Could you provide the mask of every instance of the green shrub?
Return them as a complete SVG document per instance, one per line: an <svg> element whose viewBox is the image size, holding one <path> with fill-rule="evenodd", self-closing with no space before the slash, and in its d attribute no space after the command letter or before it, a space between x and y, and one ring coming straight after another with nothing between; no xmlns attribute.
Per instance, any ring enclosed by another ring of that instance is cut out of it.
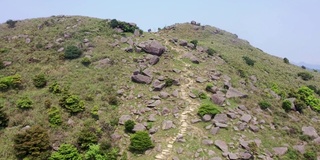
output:
<svg viewBox="0 0 320 160"><path fill-rule="evenodd" d="M91 109L91 114L93 117L94 118L98 119L98 115L99 107L100 106L96 105Z"/></svg>
<svg viewBox="0 0 320 160"><path fill-rule="evenodd" d="M74 59L80 57L82 53L82 50L80 49L76 46L67 46L64 53L64 58L67 59Z"/></svg>
<svg viewBox="0 0 320 160"><path fill-rule="evenodd" d="M289 64L291 63L289 62L288 58L285 58L283 59L284 63Z"/></svg>
<svg viewBox="0 0 320 160"><path fill-rule="evenodd" d="M242 57L244 61L245 61L247 65L252 66L254 66L255 62L255 61L251 59L251 58L247 56L244 56Z"/></svg>
<svg viewBox="0 0 320 160"><path fill-rule="evenodd" d="M309 88L305 86L300 88L299 89L296 96L298 96L295 98L298 98L302 100L307 105L312 106L310 107L316 111L320 112L320 100L314 96L314 91Z"/></svg>
<svg viewBox="0 0 320 160"><path fill-rule="evenodd" d="M268 102L266 101L262 101L257 104L259 105L261 109L266 110L266 109L271 107L271 104Z"/></svg>
<svg viewBox="0 0 320 160"><path fill-rule="evenodd" d="M210 115L214 116L219 113L220 113L220 112L216 106L212 104L202 104L199 109L198 111L198 115L202 117L206 114L210 114Z"/></svg>
<svg viewBox="0 0 320 160"><path fill-rule="evenodd" d="M69 112L74 113L80 112L84 110L85 109L84 104L84 102L80 100L80 98L79 97L75 95L68 94L61 97L63 98L59 100L59 105L62 107L66 108Z"/></svg>
<svg viewBox="0 0 320 160"><path fill-rule="evenodd" d="M15 135L14 136L14 146L15 153L17 157L22 159L27 156L31 158L31 159L35 159L35 157L39 157L43 154L48 151L50 147L49 142L49 137L46 130L40 126L36 125L30 128Z"/></svg>
<svg viewBox="0 0 320 160"><path fill-rule="evenodd" d="M88 150L85 154L84 156L85 160L103 160L107 159L107 158L100 149L100 146L98 145L90 145Z"/></svg>
<svg viewBox="0 0 320 160"><path fill-rule="evenodd" d="M303 111L307 106L305 102L300 99L296 99L294 102L295 108L298 112L302 113Z"/></svg>
<svg viewBox="0 0 320 160"><path fill-rule="evenodd" d="M109 104L112 105L116 106L119 105L119 101L117 96L115 95L109 95L107 98Z"/></svg>
<svg viewBox="0 0 320 160"><path fill-rule="evenodd" d="M247 76L246 72L244 70L240 69L238 71L240 77L242 78L246 78Z"/></svg>
<svg viewBox="0 0 320 160"><path fill-rule="evenodd" d="M300 157L298 152L296 150L289 148L287 152L284 156L283 159L286 160L297 160L302 158Z"/></svg>
<svg viewBox="0 0 320 160"><path fill-rule="evenodd" d="M91 64L91 62L90 58L86 57L84 57L81 61L81 63L85 66L87 66Z"/></svg>
<svg viewBox="0 0 320 160"><path fill-rule="evenodd" d="M21 109L27 109L32 108L32 106L33 102L27 97L23 97L18 100L17 101L17 107Z"/></svg>
<svg viewBox="0 0 320 160"><path fill-rule="evenodd" d="M312 151L308 151L303 154L303 155L306 160L317 160L317 156L316 152Z"/></svg>
<svg viewBox="0 0 320 160"><path fill-rule="evenodd" d="M125 131L129 133L133 133L134 131L133 130L136 123L133 121L131 120L127 120L129 121L126 121L124 125L125 127Z"/></svg>
<svg viewBox="0 0 320 160"><path fill-rule="evenodd" d="M210 92L212 90L213 84L212 83L208 83L206 86L205 90Z"/></svg>
<svg viewBox="0 0 320 160"><path fill-rule="evenodd" d="M299 72L298 75L300 77L305 81L307 81L313 78L314 77L311 73L307 72Z"/></svg>
<svg viewBox="0 0 320 160"><path fill-rule="evenodd" d="M302 69L306 69L306 67L302 65L301 67Z"/></svg>
<svg viewBox="0 0 320 160"><path fill-rule="evenodd" d="M216 53L217 53L215 50L209 47L206 52L207 52L208 55L212 56Z"/></svg>
<svg viewBox="0 0 320 160"><path fill-rule="evenodd" d="M82 158L78 151L76 147L70 144L63 144L59 147L58 151L52 153L50 157L49 156L49 160L82 160Z"/></svg>
<svg viewBox="0 0 320 160"><path fill-rule="evenodd" d="M36 75L33 79L33 84L36 86L34 87L41 88L45 87L47 83L47 79L46 79L44 74L38 74L40 75Z"/></svg>
<svg viewBox="0 0 320 160"><path fill-rule="evenodd" d="M5 66L2 60L0 58L0 70L5 68Z"/></svg>
<svg viewBox="0 0 320 160"><path fill-rule="evenodd" d="M77 142L79 146L82 150L84 150L88 149L90 145L96 144L98 141L98 137L96 132L94 128L86 128L82 130L79 135L78 138Z"/></svg>
<svg viewBox="0 0 320 160"><path fill-rule="evenodd" d="M165 82L165 87L169 87L173 85L174 80L170 78L168 78L164 80Z"/></svg>
<svg viewBox="0 0 320 160"><path fill-rule="evenodd" d="M9 118L5 112L4 112L2 108L4 107L2 106L0 106L0 130L7 127L8 126Z"/></svg>
<svg viewBox="0 0 320 160"><path fill-rule="evenodd" d="M125 32L129 32L134 33L135 29L139 29L140 28L135 25L133 25L129 23L118 21L116 19L112 19L109 24L111 28L119 28L123 30Z"/></svg>
<svg viewBox="0 0 320 160"><path fill-rule="evenodd" d="M129 149L131 152L138 153L143 153L147 150L154 147L154 145L148 133L149 132L143 131L139 131L132 135L131 134L130 140L130 144Z"/></svg>
<svg viewBox="0 0 320 160"><path fill-rule="evenodd" d="M49 109L48 113L49 121L50 125L54 127L57 126L58 126L62 124L62 120L60 111L57 107L53 107Z"/></svg>
<svg viewBox="0 0 320 160"><path fill-rule="evenodd" d="M6 23L8 26L8 28L15 28L16 25L14 25L18 22L10 19L6 21Z"/></svg>
<svg viewBox="0 0 320 160"><path fill-rule="evenodd" d="M0 78L0 91L5 91L11 88L13 89L18 88L20 88L22 84L21 76L18 74L10 76Z"/></svg>
<svg viewBox="0 0 320 160"><path fill-rule="evenodd" d="M202 99L207 99L208 98L206 94L206 93L203 92L199 92L198 95L199 98Z"/></svg>
<svg viewBox="0 0 320 160"><path fill-rule="evenodd" d="M194 44L195 49L196 48L198 43L198 40L193 40L189 42L193 44Z"/></svg>
<svg viewBox="0 0 320 160"><path fill-rule="evenodd" d="M291 110L292 103L290 103L292 102L288 100L284 100L282 103L282 108L287 112Z"/></svg>
<svg viewBox="0 0 320 160"><path fill-rule="evenodd" d="M63 90L62 89L60 85L56 82L55 82L49 86L49 92L57 94L55 93L62 93Z"/></svg>

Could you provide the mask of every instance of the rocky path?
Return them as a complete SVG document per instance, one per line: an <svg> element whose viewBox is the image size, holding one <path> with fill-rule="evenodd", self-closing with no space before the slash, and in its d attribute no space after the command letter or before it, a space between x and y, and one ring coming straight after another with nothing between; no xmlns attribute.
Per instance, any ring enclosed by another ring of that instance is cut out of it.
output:
<svg viewBox="0 0 320 160"><path fill-rule="evenodd" d="M190 98L188 94L190 91L189 87L190 88L193 84L194 82L195 81L188 77L191 73L192 72L188 69L190 66L190 64L188 64L181 60L181 56L179 56L177 60L178 60L184 63L185 67L182 74L181 73L181 78L185 80L182 84L181 82L180 91L181 93L180 98L184 100L186 106L183 112L181 113L179 121L181 125L178 127L179 131L177 135L173 137L171 137L166 146L155 158L159 160L169 159L172 155L173 145L178 138L183 137L186 133L187 129L190 125L188 121L191 118L189 117L194 115L194 112L199 105L198 103ZM173 47L174 51L175 50L179 53L183 52L183 50L176 47ZM166 41L165 45L168 45L169 41Z"/></svg>

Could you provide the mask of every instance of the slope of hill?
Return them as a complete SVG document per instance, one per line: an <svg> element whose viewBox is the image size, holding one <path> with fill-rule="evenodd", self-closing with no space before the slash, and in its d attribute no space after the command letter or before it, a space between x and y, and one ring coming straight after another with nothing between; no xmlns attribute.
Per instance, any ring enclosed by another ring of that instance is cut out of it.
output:
<svg viewBox="0 0 320 160"><path fill-rule="evenodd" d="M2 63L0 73L0 103L2 107L0 114L0 159L61 159L71 152L80 159L240 159L315 159L319 156L320 130L319 124L320 120L319 79L319 73L305 70L290 64L284 63L282 59L266 54L235 35L211 26L205 26L195 23L176 24L162 29L155 33L141 32L135 24L77 16L54 16L47 18L42 18L19 21L11 27L6 24L0 24L0 59Z"/></svg>

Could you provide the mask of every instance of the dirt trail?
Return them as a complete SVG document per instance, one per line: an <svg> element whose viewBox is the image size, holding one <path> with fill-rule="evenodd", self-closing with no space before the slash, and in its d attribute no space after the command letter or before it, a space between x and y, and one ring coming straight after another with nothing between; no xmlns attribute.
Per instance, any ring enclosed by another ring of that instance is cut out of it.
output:
<svg viewBox="0 0 320 160"><path fill-rule="evenodd" d="M182 71L181 78L185 80L184 81L180 86L180 98L184 100L185 102L186 107L185 107L183 112L181 113L179 121L181 125L178 127L179 131L177 135L173 137L171 137L166 146L160 153L155 156L155 158L159 160L163 160L172 158L172 153L173 145L177 139L177 138L182 137L186 134L187 129L190 125L188 121L190 119L189 116L193 114L199 104L195 101L189 97L188 93L190 92L189 88L193 85L194 81L193 79L189 78L189 76L192 72L188 69L190 66L190 64L188 64L181 60L182 56L181 56L184 51L185 53L185 51L181 49L176 47L172 47L172 49L176 50L180 54L177 60L181 61L185 65L185 69ZM169 42L168 41L164 39L166 44L164 45L169 46Z"/></svg>

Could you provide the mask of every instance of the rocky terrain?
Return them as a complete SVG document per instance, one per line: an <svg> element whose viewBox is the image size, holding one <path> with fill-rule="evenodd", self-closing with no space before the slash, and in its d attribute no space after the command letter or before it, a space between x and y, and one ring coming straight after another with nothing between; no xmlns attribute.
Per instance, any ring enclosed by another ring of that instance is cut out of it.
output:
<svg viewBox="0 0 320 160"><path fill-rule="evenodd" d="M12 28L9 23L0 25L0 50L2 65L0 72L0 84L7 84L4 79L9 76L20 75L19 87L10 86L1 90L0 95L1 112L0 117L1 123L0 140L0 159L19 159L23 158L44 159L54 159L54 154L59 152L62 144L72 144L82 159L99 159L97 154L105 159L181 159L213 160L226 159L234 160L265 159L320 159L320 124L319 110L320 102L318 92L320 75L316 72L308 71L285 62L280 58L269 55L233 34L220 29L193 21L189 23L175 24L161 29L157 32L143 32L133 23L118 22L85 17L53 16L55 17L17 21ZM42 127L47 135L48 145L36 154L19 148L16 134L21 134L38 125ZM153 145L146 148L141 152L137 152L137 148L132 149L134 136L143 132L148 134ZM41 73L46 77L46 84L42 87L36 87L34 77ZM72 45L81 50L81 54L69 59L67 50ZM18 104L22 97L27 97L32 100L32 107L23 108ZM50 114L56 108L61 123L53 125ZM91 155L91 145L101 146L100 150ZM128 132L127 125L128 120L135 122L132 130ZM74 95L80 98L77 108L72 108L75 100ZM94 137L89 140L81 140L82 133L88 133L85 137ZM106 150L102 149L106 142L111 146ZM57 83L61 92L55 93ZM207 110L215 110L214 114ZM206 106L211 108L203 111ZM18 155L18 151L24 152Z"/></svg>

